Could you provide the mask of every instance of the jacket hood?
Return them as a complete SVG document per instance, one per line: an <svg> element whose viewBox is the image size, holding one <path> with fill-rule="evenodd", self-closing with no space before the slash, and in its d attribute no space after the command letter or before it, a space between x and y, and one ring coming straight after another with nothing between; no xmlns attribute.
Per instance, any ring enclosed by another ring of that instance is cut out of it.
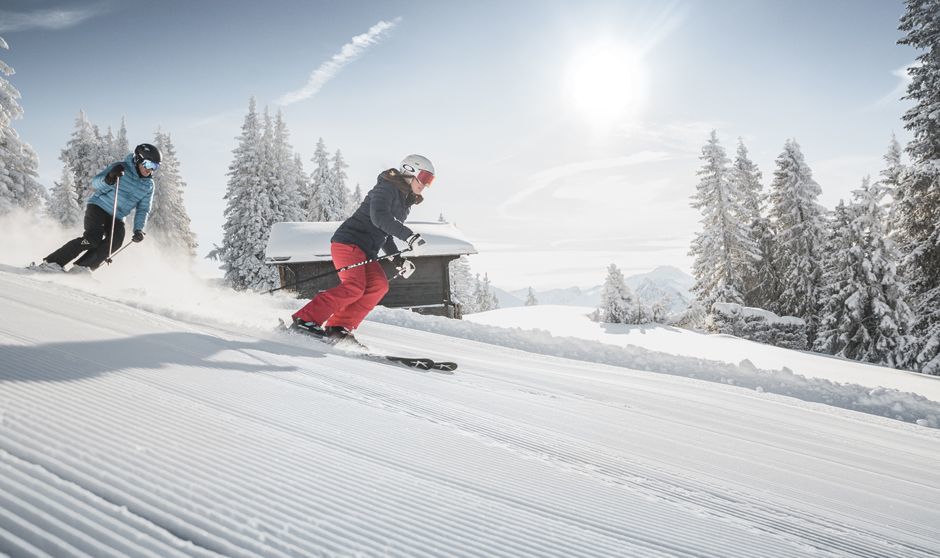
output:
<svg viewBox="0 0 940 558"><path fill-rule="evenodd" d="M378 177L379 182L383 180L391 183L404 195L407 200L409 205L416 205L423 202L423 196L415 194L412 190L410 185L402 174L394 167L382 172Z"/></svg>

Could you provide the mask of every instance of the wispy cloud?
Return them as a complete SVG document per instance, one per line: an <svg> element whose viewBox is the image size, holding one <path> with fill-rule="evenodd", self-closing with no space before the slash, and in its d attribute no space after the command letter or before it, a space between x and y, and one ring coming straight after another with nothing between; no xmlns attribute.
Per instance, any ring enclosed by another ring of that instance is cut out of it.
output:
<svg viewBox="0 0 940 558"><path fill-rule="evenodd" d="M714 121L694 121L658 123L651 123L623 128L621 133L622 137L640 145L648 145L655 146L659 150L665 150L675 157L698 157L712 130L720 130L727 129L730 125L726 122L716 120ZM719 134L720 139L724 142L724 138ZM736 139L732 145L736 145Z"/></svg>
<svg viewBox="0 0 940 558"><path fill-rule="evenodd" d="M64 29L78 25L87 20L105 12L104 5L98 5L71 9L59 8L36 10L28 12L17 12L0 10L0 33L23 31L35 29L58 30Z"/></svg>
<svg viewBox="0 0 940 558"><path fill-rule="evenodd" d="M503 217L511 217L508 210L535 194L565 178L586 172L613 169L669 159L668 153L652 151L642 151L631 155L599 160L593 160L557 166L538 172L529 179L530 186L513 195L499 206L498 211Z"/></svg>
<svg viewBox="0 0 940 558"><path fill-rule="evenodd" d="M323 63L312 73L306 85L300 89L286 94L279 98L276 102L281 105L289 105L310 98L321 90L323 86L337 75L344 67L358 58L369 48L379 42L401 21L400 17L390 22L386 21L381 21L372 26L367 32L353 37L350 42L346 43L339 52Z"/></svg>
<svg viewBox="0 0 940 558"><path fill-rule="evenodd" d="M867 110L876 110L899 102L902 96L906 95L908 85L912 82L909 71L910 69L920 64L920 62L915 62L892 71L892 74L900 79L895 88L889 93L869 106Z"/></svg>

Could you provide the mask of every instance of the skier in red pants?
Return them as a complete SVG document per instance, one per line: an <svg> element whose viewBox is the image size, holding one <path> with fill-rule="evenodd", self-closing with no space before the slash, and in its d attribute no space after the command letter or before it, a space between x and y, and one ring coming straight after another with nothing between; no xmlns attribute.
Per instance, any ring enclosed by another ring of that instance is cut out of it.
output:
<svg viewBox="0 0 940 558"><path fill-rule="evenodd" d="M434 180L434 167L428 159L419 155L408 155L398 169L388 169L380 174L376 184L353 215L340 226L331 239L331 254L334 265L337 269L366 260L377 258L380 248L387 256L399 252L392 237L404 240L412 250L426 241L404 224L412 206L423 202L422 193ZM382 267L376 262L339 272L341 284L319 294L294 314L291 328L321 337L331 342L349 342L362 347L351 334L388 291L388 280ZM413 263L400 256L394 257L396 268L413 267Z"/></svg>

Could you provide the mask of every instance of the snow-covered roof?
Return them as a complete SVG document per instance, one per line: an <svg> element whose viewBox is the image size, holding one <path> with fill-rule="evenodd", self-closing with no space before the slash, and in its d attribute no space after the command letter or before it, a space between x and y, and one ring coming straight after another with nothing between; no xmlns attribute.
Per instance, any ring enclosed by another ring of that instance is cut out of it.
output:
<svg viewBox="0 0 940 558"><path fill-rule="evenodd" d="M341 222L277 222L272 228L266 251L266 262L270 263L331 261L330 240ZM407 226L423 237L428 242L417 251L416 256L449 256L474 254L478 251L453 224L436 222L407 222ZM396 239L398 247L404 247L405 243Z"/></svg>

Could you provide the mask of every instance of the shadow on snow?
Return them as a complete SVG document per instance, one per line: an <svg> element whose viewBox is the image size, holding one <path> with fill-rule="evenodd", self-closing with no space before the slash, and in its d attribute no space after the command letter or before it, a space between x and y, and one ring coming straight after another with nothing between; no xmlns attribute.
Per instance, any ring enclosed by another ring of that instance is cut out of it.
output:
<svg viewBox="0 0 940 558"><path fill-rule="evenodd" d="M44 382L80 380L124 369L159 369L174 365L253 372L298 370L296 366L279 366L268 363L252 353L259 352L282 356L322 357L322 354L287 344L264 340L248 342L228 340L205 334L186 332L168 332L147 334L115 339L45 343L34 345L0 345L0 382ZM212 359L215 355L227 351L240 352L257 363Z"/></svg>

